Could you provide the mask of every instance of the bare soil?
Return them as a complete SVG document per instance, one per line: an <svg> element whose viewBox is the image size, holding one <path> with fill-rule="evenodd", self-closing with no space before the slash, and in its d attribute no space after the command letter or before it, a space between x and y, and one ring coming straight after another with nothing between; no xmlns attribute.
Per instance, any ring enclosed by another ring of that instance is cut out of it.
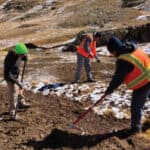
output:
<svg viewBox="0 0 150 150"><path fill-rule="evenodd" d="M104 116L99 116L92 111L85 116L77 125L76 128L69 128L70 124L77 119L77 117L85 111L84 108L92 104L89 102L75 102L63 97L58 97L54 95L43 96L40 93L36 94L26 90L25 94L26 100L32 105L29 109L18 112L19 119L16 121L0 121L0 144L1 150L20 150L18 149L24 150L28 150L57 149L85 149L100 150L98 149L107 150L111 149L120 150L130 150L134 149L141 150L147 150L150 148L149 123L143 125L144 132L141 134L133 135L129 133L130 120L119 120L115 118L110 115ZM34 73L35 69L39 69L44 66L42 71L51 75L55 76L62 82L71 83L75 70L75 62L70 62L62 63L61 58L50 53L46 55L41 52L35 55L35 51L30 53L29 62L27 69L26 76L30 76L29 73ZM92 69L94 78L108 82L110 79L110 77L102 73L106 68L102 65L92 61ZM1 106L0 104L1 115L5 116L4 113L8 111L8 102L7 91L6 87L0 86L0 96ZM115 62L113 58L105 57L100 56L102 62L112 71ZM81 79L85 79L84 73ZM49 63L46 61L49 60Z"/></svg>
<svg viewBox="0 0 150 150"><path fill-rule="evenodd" d="M118 120L110 116L106 117L99 116L91 112L82 120L81 120L77 126L81 130L75 129L67 129L69 124L73 122L80 114L84 112L83 108L81 104L77 102L73 102L62 97L61 98L54 96L43 96L39 94L36 95L30 92L26 92L25 94L29 101L32 105L32 107L25 111L18 113L20 118L15 122L12 121L0 122L0 144L1 150L26 149L36 149L81 149L100 149L104 150L109 149L121 150L119 149L127 150L131 149L144 150L148 150L150 147L148 131L142 134L138 135L132 135L126 133L124 129L128 129L130 120ZM6 89L1 87L0 100L1 98L1 104L0 108L1 112L6 112L8 106ZM115 129L120 130L116 132L111 132ZM145 129L149 126L147 125Z"/></svg>

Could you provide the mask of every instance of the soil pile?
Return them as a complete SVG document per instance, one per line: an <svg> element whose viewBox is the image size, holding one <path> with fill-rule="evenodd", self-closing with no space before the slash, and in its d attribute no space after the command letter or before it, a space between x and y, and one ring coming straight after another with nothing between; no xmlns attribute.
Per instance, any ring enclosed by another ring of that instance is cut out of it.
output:
<svg viewBox="0 0 150 150"><path fill-rule="evenodd" d="M87 148L96 149L114 149L118 150L122 149L126 150L133 149L148 150L150 147L148 132L147 128L150 124L145 125L145 133L138 135L131 135L128 131L129 124L130 120L118 120L110 116L104 117L96 115L92 112L88 114L83 120L81 120L77 126L80 129L67 129L68 125L74 121L77 117L79 115L84 112L83 108L81 104L77 102L73 102L63 98L62 96L61 98L54 96L43 96L39 94L36 95L30 92L25 92L26 96L28 100L33 106L27 110L18 113L20 118L17 122L9 121L4 122L0 122L0 144L1 150L12 149L10 150L17 149L89 149ZM1 104L0 108L1 112L6 112L8 107L6 88L0 88L1 92L0 94ZM115 132L114 128L120 131Z"/></svg>

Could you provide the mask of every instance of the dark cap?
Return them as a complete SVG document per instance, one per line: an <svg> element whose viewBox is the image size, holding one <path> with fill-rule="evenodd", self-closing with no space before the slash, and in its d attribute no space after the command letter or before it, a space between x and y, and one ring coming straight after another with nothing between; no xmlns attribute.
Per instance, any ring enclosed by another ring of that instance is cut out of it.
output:
<svg viewBox="0 0 150 150"><path fill-rule="evenodd" d="M101 32L97 32L93 34L95 35L93 36L97 37L101 37L102 36Z"/></svg>
<svg viewBox="0 0 150 150"><path fill-rule="evenodd" d="M122 48L123 44L120 40L120 38L119 40L116 36L112 36L109 40L107 46L107 50L108 48L109 52L118 51Z"/></svg>

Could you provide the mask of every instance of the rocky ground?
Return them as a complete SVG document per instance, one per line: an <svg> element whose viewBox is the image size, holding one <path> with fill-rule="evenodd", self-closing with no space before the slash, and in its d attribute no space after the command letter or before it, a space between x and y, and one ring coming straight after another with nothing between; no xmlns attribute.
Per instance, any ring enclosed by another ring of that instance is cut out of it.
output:
<svg viewBox="0 0 150 150"><path fill-rule="evenodd" d="M110 111L103 115L99 115L93 111L87 114L86 117L77 124L77 128L69 128L69 126L80 114L84 112L87 107L91 106L92 102L89 97L79 101L75 101L64 93L59 96L56 92L46 95L35 91L39 84L60 83L68 84L70 88L75 88L79 89L77 93L74 93L75 89L72 89L73 96L90 93L94 87L100 85L98 96L100 97L110 80L114 69L115 59L107 55L103 55L99 54L102 63L96 63L94 59L92 62L92 73L94 77L98 82L94 84L87 83L76 85L69 84L73 81L76 64L76 57L75 53L67 52L62 52L60 48L44 50L31 48L29 51L28 60L25 76L25 82L27 86L25 93L26 100L31 103L31 107L29 109L18 112L19 118L17 121L0 121L0 150L32 150L57 149L62 150L68 149L115 150L150 150L150 125L149 110L147 113L147 117L143 123L143 133L141 134L131 135L128 131L130 124L130 117L119 119L114 116ZM17 1L19 0L8 1L0 0L0 50L0 79L3 79L3 61L8 49L14 46L17 41L22 41L26 43L32 43L48 47L62 43L75 37L75 36L79 31L92 29L107 31L111 34L110 29L114 28L118 28L126 26L134 26L138 24L145 24L149 23L149 0L142 4L143 0L136 0L132 3L128 1L115 0L103 1L70 0L45 0L31 1L27 0ZM0 112L1 116L7 116L8 106L6 85L4 81L0 85ZM117 90L122 99L125 94L123 86ZM81 85L91 87L91 89L85 90L80 89ZM146 17L138 20L136 18L142 15L146 15ZM83 72L81 79L85 80L85 73ZM119 100L119 97L114 97L115 101ZM107 100L112 99L109 96ZM120 7L124 4L124 8ZM80 15L80 19L76 17ZM111 11L113 7L113 14ZM83 14L80 12L84 10Z"/></svg>

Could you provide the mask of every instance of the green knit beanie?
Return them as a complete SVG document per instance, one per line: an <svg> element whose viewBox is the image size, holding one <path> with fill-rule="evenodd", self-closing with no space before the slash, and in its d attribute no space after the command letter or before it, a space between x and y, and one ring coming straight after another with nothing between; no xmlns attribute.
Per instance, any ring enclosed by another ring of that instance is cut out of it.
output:
<svg viewBox="0 0 150 150"><path fill-rule="evenodd" d="M28 52L28 50L24 43L17 43L15 47L15 50L16 54L27 54Z"/></svg>

